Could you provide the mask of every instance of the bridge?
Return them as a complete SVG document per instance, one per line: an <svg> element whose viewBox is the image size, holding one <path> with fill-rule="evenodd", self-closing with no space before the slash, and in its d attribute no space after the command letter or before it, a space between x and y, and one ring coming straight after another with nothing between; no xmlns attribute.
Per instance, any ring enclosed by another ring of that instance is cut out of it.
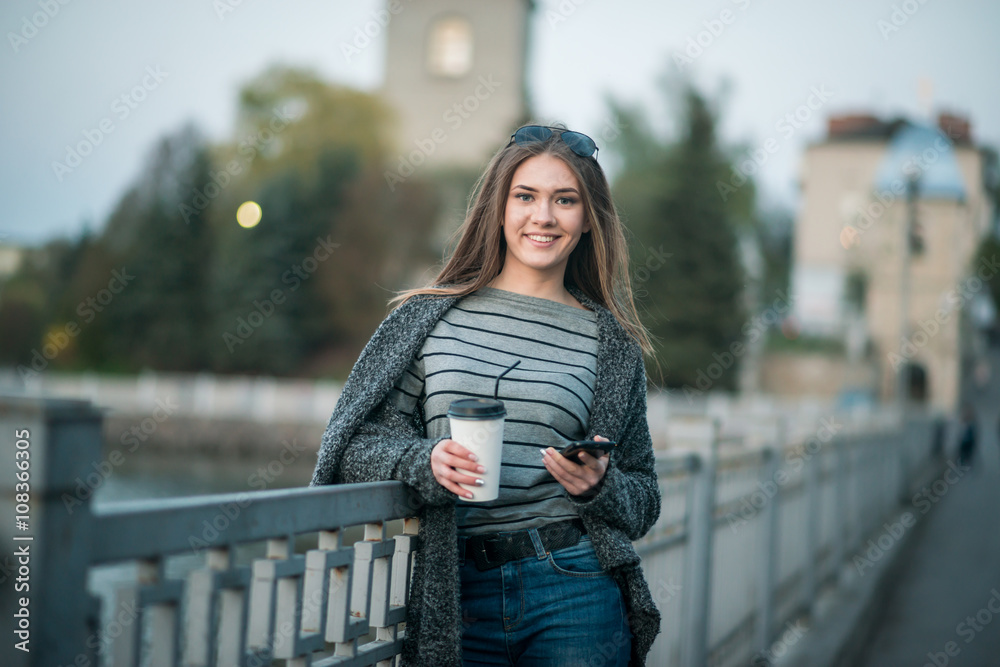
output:
<svg viewBox="0 0 1000 667"><path fill-rule="evenodd" d="M13 465L4 469L29 472L27 488L11 473L0 479L5 520L2 545L3 617L15 623L3 647L4 665L167 665L314 666L395 664L405 633L405 611L412 561L419 549L418 500L397 482L245 492L94 506L80 488L111 463L102 458L102 414L87 401L0 397L0 432ZM925 520L918 515L917 496L932 502L943 479L950 490L955 471L940 450L940 422L925 414L879 414L865 420L835 413L808 422L779 420L752 438L733 435L714 419L676 418L665 428L672 448L656 460L664 507L657 525L635 545L664 622L647 664L683 667L780 664L827 665L849 647L872 648L872 665L896 664L876 657L909 641L901 621L872 644L861 630L874 624L872 595L887 593L893 581L921 574L919 533L933 534L937 509ZM5 594L20 576L31 583L26 594ZM944 579L980 575L995 559ZM914 551L911 575L899 574L906 550ZM888 609L906 610L909 597L889 597ZM934 598L944 583L907 594ZM595 665L604 660L595 645ZM826 656L818 663L809 650Z"/></svg>

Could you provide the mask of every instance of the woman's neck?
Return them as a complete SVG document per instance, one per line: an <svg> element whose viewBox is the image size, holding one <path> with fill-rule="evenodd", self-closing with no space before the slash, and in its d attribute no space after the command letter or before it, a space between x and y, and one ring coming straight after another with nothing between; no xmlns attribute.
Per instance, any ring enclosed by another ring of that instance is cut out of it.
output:
<svg viewBox="0 0 1000 667"><path fill-rule="evenodd" d="M520 294L554 301L582 309L587 310L565 287L562 281L548 280L536 281L514 280L502 273L487 285L494 288Z"/></svg>

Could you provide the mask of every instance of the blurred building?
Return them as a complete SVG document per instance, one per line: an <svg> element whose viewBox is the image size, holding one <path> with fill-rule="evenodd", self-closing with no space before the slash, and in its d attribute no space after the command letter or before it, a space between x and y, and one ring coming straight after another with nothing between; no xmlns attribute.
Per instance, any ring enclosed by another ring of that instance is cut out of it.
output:
<svg viewBox="0 0 1000 667"><path fill-rule="evenodd" d="M796 318L801 335L844 341L847 362L875 367L872 383L885 400L902 393L944 409L953 409L959 399L964 347L962 318L987 291L975 277L977 271L998 269L972 265L977 247L991 228L993 213L984 182L986 152L974 144L969 121L943 112L934 126L903 119L883 120L867 114L830 117L827 138L807 148L802 166L802 207L796 222L792 280Z"/></svg>
<svg viewBox="0 0 1000 667"><path fill-rule="evenodd" d="M388 2L386 74L382 94L397 114L397 145L400 152L399 165L394 165L401 176L423 165L481 167L527 116L525 69L531 0L494 0L490 2L464 2L460 0L413 0Z"/></svg>

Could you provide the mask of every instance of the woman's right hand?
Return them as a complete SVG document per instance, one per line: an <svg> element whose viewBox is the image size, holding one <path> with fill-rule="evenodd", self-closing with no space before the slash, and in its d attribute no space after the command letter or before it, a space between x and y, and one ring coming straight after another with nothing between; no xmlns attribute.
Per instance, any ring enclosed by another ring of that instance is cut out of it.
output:
<svg viewBox="0 0 1000 667"><path fill-rule="evenodd" d="M481 473L485 472L485 468L477 462L475 455L456 441L446 438L437 443L432 451L431 458L432 472L435 478L443 487L461 497L472 498L473 493L463 488L458 484L475 485L482 485L482 481L477 477L461 472L468 471Z"/></svg>

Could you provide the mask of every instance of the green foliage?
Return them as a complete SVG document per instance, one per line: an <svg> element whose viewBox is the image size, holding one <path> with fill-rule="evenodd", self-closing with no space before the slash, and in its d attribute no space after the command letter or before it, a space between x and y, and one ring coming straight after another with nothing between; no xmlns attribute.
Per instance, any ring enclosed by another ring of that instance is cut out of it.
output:
<svg viewBox="0 0 1000 667"><path fill-rule="evenodd" d="M309 71L273 66L242 89L234 137L221 145L210 145L190 124L162 138L134 183L122 197L99 236L53 242L30 254L21 271L3 285L0 294L0 363L28 365L54 336L65 343L51 359L38 363L48 368L136 371L144 369L314 375L344 373L384 314L388 293L407 284L415 271L434 261L434 250L425 242L437 217L438 199L427 183L413 177L389 192L381 175L388 158L388 112L375 96L328 83ZM236 224L235 211L245 201L257 201L264 212L260 224L247 230ZM130 277L124 287L111 281L116 272ZM71 325L77 333L59 338Z"/></svg>
<svg viewBox="0 0 1000 667"><path fill-rule="evenodd" d="M989 234L982 241L976 253L973 265L973 270L986 266L995 266L1000 259L1000 237L994 234ZM997 312L1000 313L1000 274L996 271L990 271L989 276L984 281L987 285Z"/></svg>
<svg viewBox="0 0 1000 667"><path fill-rule="evenodd" d="M640 112L616 109L626 128L617 146L624 160L624 168L615 182L615 196L633 236L632 255L634 281L645 324L658 340L657 359L666 373L661 383L669 387L698 386L698 378L735 342L741 341L741 325L746 319L743 302L746 279L737 242L738 229L752 220L748 213L753 198L752 183L740 197L721 198L716 183L730 179L730 160L716 140L717 119L707 100L690 85L684 85L680 97L683 109L677 140L668 143L657 138ZM734 388L739 359L734 360L723 375L712 382L715 388ZM658 253L671 255L661 262L653 259Z"/></svg>
<svg viewBox="0 0 1000 667"><path fill-rule="evenodd" d="M121 251L115 253L113 267L133 278L109 306L107 314L99 319L111 327L86 328L86 339L99 337L110 345L102 356L139 366L174 371L192 371L203 367L205 362L204 346L200 343L206 332L208 309L205 297L208 287L208 270L211 260L212 246L209 229L203 212L196 210L185 218L177 214L191 187L201 187L208 179L211 167L204 142L193 127L187 126L176 134L162 139L155 149L148 168L135 188L135 198L126 197L127 206L109 227L108 234L119 233L128 239Z"/></svg>

